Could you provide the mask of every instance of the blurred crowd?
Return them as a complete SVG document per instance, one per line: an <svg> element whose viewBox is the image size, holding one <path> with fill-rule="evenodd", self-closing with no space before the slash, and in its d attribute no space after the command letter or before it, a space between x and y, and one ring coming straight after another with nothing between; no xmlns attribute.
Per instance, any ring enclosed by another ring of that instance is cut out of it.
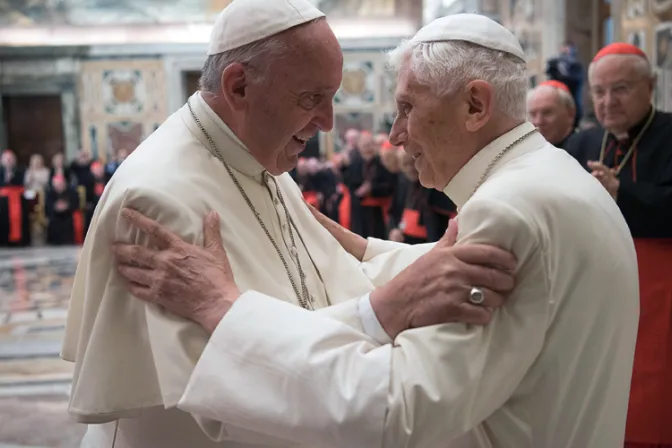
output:
<svg viewBox="0 0 672 448"><path fill-rule="evenodd" d="M343 149L329 159L307 158L301 159L292 174L302 191L306 201L343 226L364 237L372 237L414 244L438 241L444 233L450 219L456 215L455 205L441 192L421 187L413 159L401 149L391 145L385 132L376 134L366 130L350 129L345 132Z"/></svg>
<svg viewBox="0 0 672 448"><path fill-rule="evenodd" d="M82 243L99 199L103 192L105 185L129 153L125 150L120 150L106 163L94 159L90 151L81 149L75 159L67 163L63 153L54 154L48 166L41 154L33 154L27 167L17 163L17 158L12 150L4 150L0 159L0 247L11 247L53 245L69 245Z"/></svg>

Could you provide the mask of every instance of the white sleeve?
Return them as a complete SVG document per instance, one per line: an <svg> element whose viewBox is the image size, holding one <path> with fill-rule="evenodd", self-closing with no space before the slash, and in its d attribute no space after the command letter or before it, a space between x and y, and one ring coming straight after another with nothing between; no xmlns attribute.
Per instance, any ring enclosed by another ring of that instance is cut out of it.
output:
<svg viewBox="0 0 672 448"><path fill-rule="evenodd" d="M517 287L505 306L496 312L491 324L485 327L451 324L409 330L400 334L393 345L380 345L367 335L321 314L307 311L254 292L248 292L234 305L213 334L194 371L179 405L182 409L239 427L250 428L276 438L304 445L324 448L361 447L403 448L442 446L461 436L481 423L511 397L539 353L544 341L549 309L547 273L535 232L518 212L497 202L472 200L460 214L461 243L489 243L512 251L518 258Z"/></svg>
<svg viewBox="0 0 672 448"><path fill-rule="evenodd" d="M370 279L374 286L379 287L387 283L396 276L403 270L433 248L436 243L430 243L414 245L409 245L395 242L369 238L366 251L362 261L359 266L363 273Z"/></svg>

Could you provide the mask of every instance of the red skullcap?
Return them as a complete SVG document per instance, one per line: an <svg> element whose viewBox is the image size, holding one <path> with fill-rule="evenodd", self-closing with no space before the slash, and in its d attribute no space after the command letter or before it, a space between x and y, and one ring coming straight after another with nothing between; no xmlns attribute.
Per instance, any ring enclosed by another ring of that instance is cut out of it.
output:
<svg viewBox="0 0 672 448"><path fill-rule="evenodd" d="M563 90L571 94L571 92L567 85L559 81L555 80L550 80L543 82L538 86L548 86Z"/></svg>
<svg viewBox="0 0 672 448"><path fill-rule="evenodd" d="M65 182L65 178L64 176L59 174L60 175L55 175L52 179L52 181L61 181Z"/></svg>
<svg viewBox="0 0 672 448"><path fill-rule="evenodd" d="M591 62L595 62L604 57L610 55L634 55L642 57L648 60L646 54L640 49L634 45L628 43L617 42L608 45L601 49L595 56Z"/></svg>

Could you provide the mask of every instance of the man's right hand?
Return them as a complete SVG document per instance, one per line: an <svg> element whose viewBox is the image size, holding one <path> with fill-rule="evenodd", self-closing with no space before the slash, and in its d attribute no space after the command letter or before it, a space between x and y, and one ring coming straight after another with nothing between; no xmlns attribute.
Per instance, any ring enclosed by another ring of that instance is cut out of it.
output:
<svg viewBox="0 0 672 448"><path fill-rule="evenodd" d="M456 236L456 224L451 221L451 227L433 249L410 265L386 285L375 290L370 297L372 307L379 321L389 336L393 339L401 332L408 329L453 322L460 322L469 324L484 325L490 322L494 308L501 306L515 286L514 272L517 264L515 257L507 251L491 246L474 244L453 246ZM477 306L469 302L471 287L478 287L485 292L485 301Z"/></svg>

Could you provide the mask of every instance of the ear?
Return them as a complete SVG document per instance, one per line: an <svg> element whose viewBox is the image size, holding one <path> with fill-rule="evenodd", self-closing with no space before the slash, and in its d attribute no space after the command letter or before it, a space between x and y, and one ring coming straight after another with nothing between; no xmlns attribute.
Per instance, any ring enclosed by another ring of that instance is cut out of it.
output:
<svg viewBox="0 0 672 448"><path fill-rule="evenodd" d="M226 67L221 74L220 85L223 95L232 110L241 110L246 106L247 98L246 94L248 86L248 81L244 66L239 63L233 63Z"/></svg>
<svg viewBox="0 0 672 448"><path fill-rule="evenodd" d="M467 120L465 124L468 131L475 132L482 128L489 120L492 114L494 107L494 91L491 85L484 81L476 80L467 84L466 89L467 100L469 109L468 110Z"/></svg>

